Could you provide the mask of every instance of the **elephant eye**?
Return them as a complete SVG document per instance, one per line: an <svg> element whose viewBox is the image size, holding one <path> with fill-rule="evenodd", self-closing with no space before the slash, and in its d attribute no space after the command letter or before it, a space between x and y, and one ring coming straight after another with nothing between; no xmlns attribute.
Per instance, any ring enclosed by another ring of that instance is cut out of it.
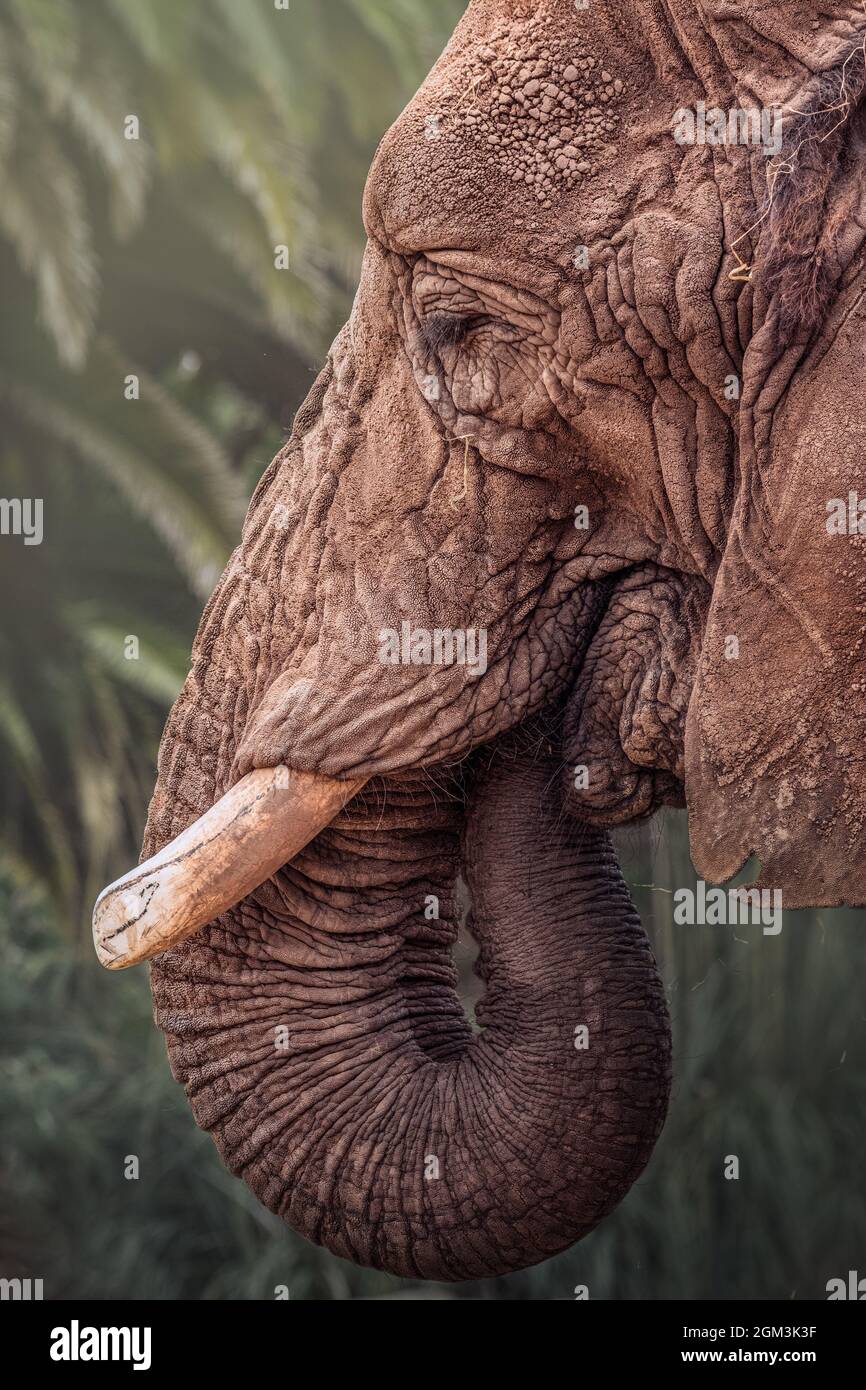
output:
<svg viewBox="0 0 866 1390"><path fill-rule="evenodd" d="M425 318L421 326L421 336L426 347L431 353L436 354L449 347L456 346L464 340L470 329L483 321L480 316L468 317L445 312L436 312Z"/></svg>

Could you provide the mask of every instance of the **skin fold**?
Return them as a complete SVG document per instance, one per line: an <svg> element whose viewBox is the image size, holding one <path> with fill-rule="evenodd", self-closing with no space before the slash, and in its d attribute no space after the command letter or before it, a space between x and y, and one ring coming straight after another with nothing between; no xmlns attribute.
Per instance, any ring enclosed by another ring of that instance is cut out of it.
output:
<svg viewBox="0 0 866 1390"><path fill-rule="evenodd" d="M664 1118L671 1066L667 1016L652 956L619 876L603 827L632 821L664 804L688 804L694 865L711 882L733 875L752 853L787 905L863 903L864 538L827 532L827 502L866 487L863 408L863 10L852 4L594 0L588 12L565 0L473 0L446 52L377 151L364 200L368 247L353 314L252 501L241 541L202 618L189 677L167 723L143 852L153 856L252 770L272 768L368 783L336 820L259 889L151 966L154 1001L174 1071L231 1169L301 1233L350 1258L414 1277L457 1279L501 1273L544 1258L584 1235L621 1199L646 1162ZM750 145L677 145L673 113L699 103L784 108L784 145L769 179L767 153ZM381 632L483 629L486 659L478 665L382 662ZM466 883L486 994L473 1035L454 993L456 883Z"/></svg>

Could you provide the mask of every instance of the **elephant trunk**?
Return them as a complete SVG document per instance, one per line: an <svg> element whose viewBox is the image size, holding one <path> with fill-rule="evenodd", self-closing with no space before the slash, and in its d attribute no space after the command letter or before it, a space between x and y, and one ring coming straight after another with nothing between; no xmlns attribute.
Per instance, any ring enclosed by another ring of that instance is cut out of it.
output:
<svg viewBox="0 0 866 1390"><path fill-rule="evenodd" d="M230 914L152 964L156 1017L167 1036L173 1070L186 1086L198 1123L210 1130L225 1161L263 1201L302 1234L344 1256L403 1276L453 1280L497 1275L543 1260L585 1235L621 1200L647 1161L666 1114L670 1073L669 1023L663 993L648 943L604 833L559 819L552 794L558 766L524 739L502 741L475 776L464 817L461 801L423 783L391 802L372 825L344 815ZM455 886L462 857L472 904L471 929L480 947L478 970L486 989L474 1034L458 1002L451 950L456 934Z"/></svg>

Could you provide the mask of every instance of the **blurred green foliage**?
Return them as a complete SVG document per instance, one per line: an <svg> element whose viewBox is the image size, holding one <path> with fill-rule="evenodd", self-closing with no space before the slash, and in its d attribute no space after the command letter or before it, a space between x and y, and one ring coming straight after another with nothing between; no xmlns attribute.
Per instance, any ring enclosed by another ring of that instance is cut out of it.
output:
<svg viewBox="0 0 866 1390"><path fill-rule="evenodd" d="M247 495L275 451L352 299L364 242L359 201L375 143L440 51L463 4L444 0L433 15L417 0L295 0L285 12L266 0L87 0L0 0L0 267L5 329L0 346L0 495L44 499L45 540L39 547L6 537L0 551L0 758L8 772L0 784L0 854L15 876L49 888L62 918L77 932L96 891L136 854L161 724L185 673L197 617L239 534ZM275 269L275 247L288 247L289 269ZM138 637L139 657L126 659L125 637Z"/></svg>
<svg viewBox="0 0 866 1390"><path fill-rule="evenodd" d="M87 0L0 0L0 273L7 330L0 348L0 494L45 499L45 543L25 549L17 537L0 545L0 855L0 1042L0 1269L46 1279L46 1297L267 1298L283 1283L295 1298L569 1298L585 1283L592 1298L823 1297L827 1279L862 1265L866 1236L862 1151L866 1090L866 1014L857 982L866 966L866 941L856 913L789 914L780 937L763 937L754 928L672 927L671 888L694 884L683 816L671 815L623 838L625 870L653 937L668 988L675 1029L675 1085L670 1119L649 1168L623 1206L583 1244L536 1269L476 1286L422 1286L357 1269L295 1238L225 1171L170 1076L143 972L109 978L93 965L86 920L92 894L136 853L164 714L183 676L201 603L238 535L245 497L275 449L353 295L363 241L359 212L362 183L376 141L440 51L463 0L294 0L284 13L265 0ZM274 271L275 245L290 247L290 271ZM723 1179L725 1155L740 1156L740 1180ZM123 1178L126 1155L139 1155L140 1180ZM139 376L140 400L123 398L128 375ZM140 141L124 139L127 116L138 116ZM128 635L139 637L139 660L123 659Z"/></svg>

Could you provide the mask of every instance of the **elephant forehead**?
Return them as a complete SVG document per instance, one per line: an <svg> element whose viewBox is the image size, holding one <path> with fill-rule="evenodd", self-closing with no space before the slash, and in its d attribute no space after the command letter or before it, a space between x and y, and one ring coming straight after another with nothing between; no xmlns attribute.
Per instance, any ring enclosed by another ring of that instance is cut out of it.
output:
<svg viewBox="0 0 866 1390"><path fill-rule="evenodd" d="M368 230L403 254L446 245L491 252L569 195L579 191L615 154L629 82L594 46L589 26L575 23L575 11L559 12L558 23L545 13L503 20L498 6L499 21L472 25L463 40L449 49L381 145L370 175L365 203Z"/></svg>

